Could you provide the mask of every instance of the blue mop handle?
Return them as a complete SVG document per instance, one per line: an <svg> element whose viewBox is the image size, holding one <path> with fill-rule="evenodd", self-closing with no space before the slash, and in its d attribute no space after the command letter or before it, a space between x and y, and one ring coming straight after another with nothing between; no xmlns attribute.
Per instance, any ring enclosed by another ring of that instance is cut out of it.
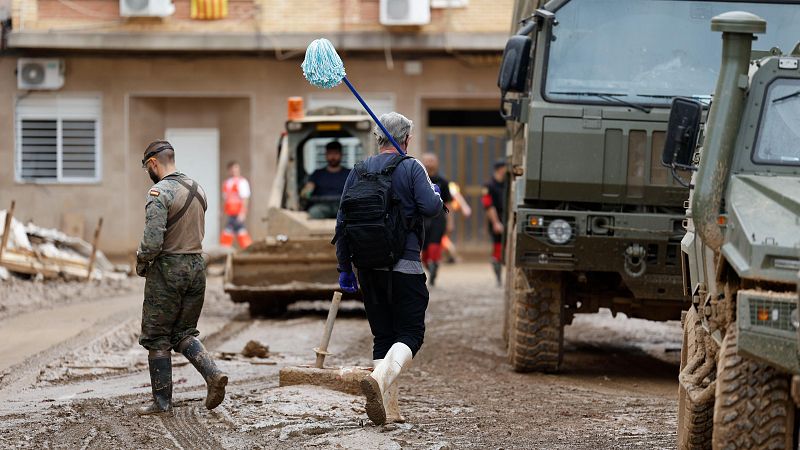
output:
<svg viewBox="0 0 800 450"><path fill-rule="evenodd" d="M401 148L390 133L389 133L381 122L376 116L354 87L349 81L347 77L343 77L343 81L372 118L394 146L400 154L405 156L406 154Z"/></svg>

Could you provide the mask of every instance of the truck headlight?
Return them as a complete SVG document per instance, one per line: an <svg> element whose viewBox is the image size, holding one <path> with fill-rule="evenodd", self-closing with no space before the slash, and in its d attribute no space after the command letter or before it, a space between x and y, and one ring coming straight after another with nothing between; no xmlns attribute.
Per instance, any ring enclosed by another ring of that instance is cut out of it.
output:
<svg viewBox="0 0 800 450"><path fill-rule="evenodd" d="M566 244L572 237L572 229L569 223L562 219L553 219L547 227L547 236L552 243L560 245Z"/></svg>

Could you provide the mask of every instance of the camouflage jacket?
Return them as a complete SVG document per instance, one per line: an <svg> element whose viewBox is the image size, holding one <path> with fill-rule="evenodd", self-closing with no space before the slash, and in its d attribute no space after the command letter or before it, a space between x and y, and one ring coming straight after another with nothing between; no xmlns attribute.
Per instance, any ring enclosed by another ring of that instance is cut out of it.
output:
<svg viewBox="0 0 800 450"><path fill-rule="evenodd" d="M174 217L184 206L190 191L180 183L179 179L190 185L197 183L184 174L175 172L157 183L149 190L145 210L145 225L142 239L137 252L137 262L151 263L159 254L197 254L202 253L202 242L204 234L204 218L206 206L206 198L204 190L198 186L198 199L191 202L184 215L168 229L167 224L170 217Z"/></svg>

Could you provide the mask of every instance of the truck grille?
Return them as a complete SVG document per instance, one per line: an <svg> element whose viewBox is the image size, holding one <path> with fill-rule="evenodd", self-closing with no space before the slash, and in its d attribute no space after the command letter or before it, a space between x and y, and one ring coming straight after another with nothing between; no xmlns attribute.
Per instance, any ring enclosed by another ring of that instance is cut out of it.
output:
<svg viewBox="0 0 800 450"><path fill-rule="evenodd" d="M750 327L780 331L795 332L797 328L794 323L797 319L792 316L796 314L797 302L797 293L780 293L763 291L746 290L738 292L738 308L746 308Z"/></svg>

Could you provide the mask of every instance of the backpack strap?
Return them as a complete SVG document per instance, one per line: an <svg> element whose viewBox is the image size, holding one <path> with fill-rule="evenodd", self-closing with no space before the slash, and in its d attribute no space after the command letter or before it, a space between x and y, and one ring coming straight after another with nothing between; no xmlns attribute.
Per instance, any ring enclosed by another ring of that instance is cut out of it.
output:
<svg viewBox="0 0 800 450"><path fill-rule="evenodd" d="M193 193L193 197L197 199L200 203L204 211L207 211L207 205L206 201L203 197L198 191L198 185L195 181L193 185L190 185L181 179L175 178L175 181L179 182L179 183L190 191L190 193Z"/></svg>
<svg viewBox="0 0 800 450"><path fill-rule="evenodd" d="M207 204L204 198L198 193L199 184L196 182L190 185L176 176L169 175L171 176L165 177L176 181L189 190L189 193L183 206L174 216L167 218L166 228L169 229L185 215L194 199L198 199L205 212L207 209Z"/></svg>
<svg viewBox="0 0 800 450"><path fill-rule="evenodd" d="M365 162L361 161L355 164L353 169L359 177L363 177L367 172Z"/></svg>
<svg viewBox="0 0 800 450"><path fill-rule="evenodd" d="M406 155L401 155L397 154L386 165L381 172L382 174L391 175L395 170L404 160L409 159L414 159L413 157Z"/></svg>

